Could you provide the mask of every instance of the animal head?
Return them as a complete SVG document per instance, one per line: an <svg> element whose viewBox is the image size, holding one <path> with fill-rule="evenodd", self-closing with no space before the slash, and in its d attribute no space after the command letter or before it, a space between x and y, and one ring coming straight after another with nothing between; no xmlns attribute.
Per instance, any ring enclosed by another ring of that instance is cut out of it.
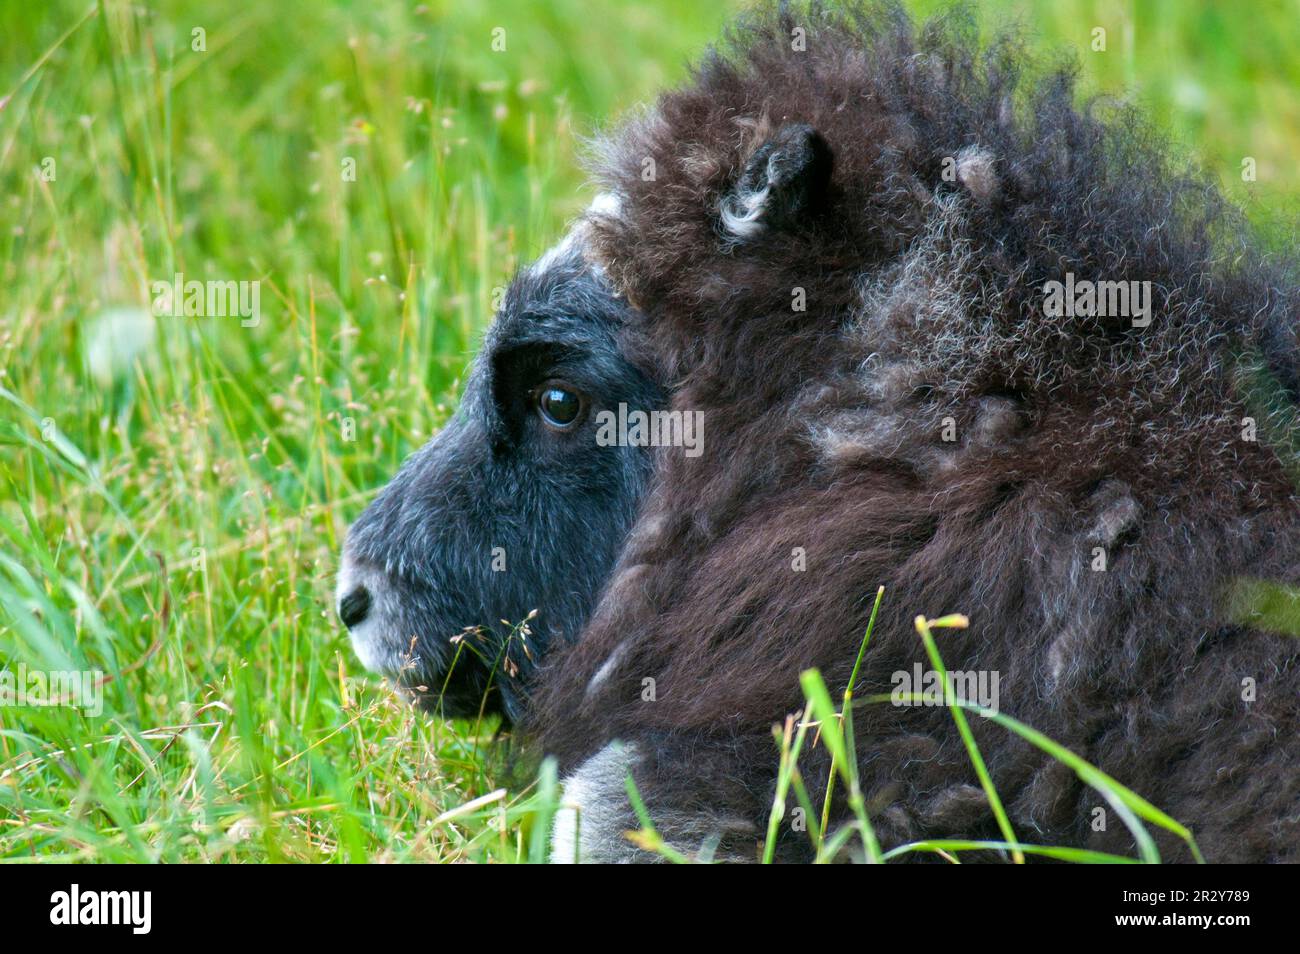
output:
<svg viewBox="0 0 1300 954"><path fill-rule="evenodd" d="M670 446L689 459L703 452L703 422L688 409L665 412L664 363L636 349L637 310L616 291L590 248L595 228L619 219L621 200L606 192L561 242L515 279L473 365L459 409L445 428L408 460L348 532L337 588L338 612L361 662L407 689L422 706L456 718L488 710L518 720L530 675L553 644L572 642L584 627L626 541L652 473L654 448ZM722 244L772 228L792 229L815 210L828 183L832 159L827 143L809 126L789 123L756 150L712 210Z"/></svg>
<svg viewBox="0 0 1300 954"><path fill-rule="evenodd" d="M648 412L662 403L659 388L621 352L620 334L632 309L612 291L601 270L586 259L583 245L591 217L610 212L600 200L564 241L515 279L472 367L460 406L445 428L410 458L349 530L337 587L338 612L361 662L409 690L422 705L453 717L488 711L517 719L527 677L552 642L572 639L581 627L628 530L650 469L646 447L601 439L599 423L622 407Z"/></svg>

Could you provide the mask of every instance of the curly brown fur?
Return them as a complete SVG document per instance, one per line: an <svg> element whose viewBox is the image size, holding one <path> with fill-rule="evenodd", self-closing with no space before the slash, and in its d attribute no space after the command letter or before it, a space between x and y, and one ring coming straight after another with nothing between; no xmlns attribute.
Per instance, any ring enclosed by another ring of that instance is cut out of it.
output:
<svg viewBox="0 0 1300 954"><path fill-rule="evenodd" d="M949 668L1000 672L1002 710L1050 735L1191 827L1208 860L1300 861L1300 643L1230 611L1232 582L1245 576L1300 584L1300 515L1294 482L1294 422L1281 403L1253 404L1249 382L1263 377L1295 399L1300 300L1289 264L1267 260L1211 184L1170 161L1166 146L1130 109L1099 101L1079 106L1071 67L1039 73L1014 39L980 50L961 14L915 28L893 4L754 11L681 87L604 143L598 172L622 207L593 221L594 250L609 279L636 310L620 334L624 353L669 390L671 408L703 412L709 440L700 458L661 449L635 525L582 637L543 664L530 724L542 747L575 772L613 739L630 745L633 775L666 837L690 849L706 816L735 857L752 857L771 803L777 758L770 727L801 707L798 673L817 666L833 691L846 685L876 587L887 597L859 678L859 696L889 691L891 674L925 660L912 617L965 612L971 628L940 636ZM863 784L885 845L931 836L998 837L990 811L946 709L871 706L855 715ZM973 729L1016 829L1025 840L1132 853L1134 840L1117 818L1093 830L1101 797L1050 757L979 718ZM1043 285L1064 275L1152 282L1152 321L1048 316ZM772 192L791 199L765 218L752 156L783 133L811 156L821 148L801 128L813 129L833 158L828 180L790 194L774 168ZM807 836L783 826L781 856L807 858ZM802 771L810 786L827 775L820 747ZM1185 845L1158 833L1165 858L1187 860ZM1260 418L1259 441L1242 440L1244 418ZM806 50L791 50L794 29L806 30ZM1243 701L1243 679L1256 681L1255 701ZM806 553L806 571L791 567L795 547ZM804 289L806 311L792 309L794 289Z"/></svg>

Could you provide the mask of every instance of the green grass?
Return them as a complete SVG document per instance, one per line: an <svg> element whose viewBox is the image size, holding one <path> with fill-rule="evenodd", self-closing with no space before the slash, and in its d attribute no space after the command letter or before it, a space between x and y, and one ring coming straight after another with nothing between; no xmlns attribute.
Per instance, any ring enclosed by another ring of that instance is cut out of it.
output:
<svg viewBox="0 0 1300 954"><path fill-rule="evenodd" d="M343 530L406 456L445 421L494 299L516 265L541 251L591 196L576 161L581 138L676 79L728 16L723 5L513 0L509 3L281 2L272 5L54 0L0 6L0 505L0 667L105 671L103 711L0 706L0 858L23 860L180 861L541 860L557 784L548 766L537 783L506 772L495 755L493 724L443 723L418 715L357 665L331 612L332 577ZM1279 243L1295 237L1279 225L1295 212L1300 165L1300 64L1290 54L1300 29L1300 3L1263 4L1249 13L1209 3L1034 2L984 12L991 23L1017 13L1045 45L1077 45L1088 89L1133 89ZM262 320L149 318L150 283L179 272L188 278L262 281ZM803 720L787 727L784 746L828 743ZM1093 26L1108 29L1106 53L1087 50ZM1241 182L1242 157L1256 158L1257 182ZM506 51L492 51L493 28L505 28ZM191 49L194 28L205 30L206 52ZM802 781L784 773L797 799Z"/></svg>

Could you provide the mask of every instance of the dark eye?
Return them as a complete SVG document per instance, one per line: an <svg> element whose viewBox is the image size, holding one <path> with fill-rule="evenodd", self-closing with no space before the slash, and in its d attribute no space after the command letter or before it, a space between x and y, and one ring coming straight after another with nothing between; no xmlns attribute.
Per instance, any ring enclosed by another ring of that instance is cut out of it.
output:
<svg viewBox="0 0 1300 954"><path fill-rule="evenodd" d="M583 400L579 394L565 385L557 383L547 383L537 393L537 408L544 422L549 426L558 430L569 430L578 423L583 409Z"/></svg>

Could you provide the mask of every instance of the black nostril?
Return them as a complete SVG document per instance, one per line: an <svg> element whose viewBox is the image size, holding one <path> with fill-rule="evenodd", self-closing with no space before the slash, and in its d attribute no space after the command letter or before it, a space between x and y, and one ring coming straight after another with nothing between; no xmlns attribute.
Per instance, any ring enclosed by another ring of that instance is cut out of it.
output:
<svg viewBox="0 0 1300 954"><path fill-rule="evenodd" d="M340 601L338 609L340 618L346 627L351 628L360 623L366 618L371 604L371 597L369 591L363 586L357 586L352 590Z"/></svg>

